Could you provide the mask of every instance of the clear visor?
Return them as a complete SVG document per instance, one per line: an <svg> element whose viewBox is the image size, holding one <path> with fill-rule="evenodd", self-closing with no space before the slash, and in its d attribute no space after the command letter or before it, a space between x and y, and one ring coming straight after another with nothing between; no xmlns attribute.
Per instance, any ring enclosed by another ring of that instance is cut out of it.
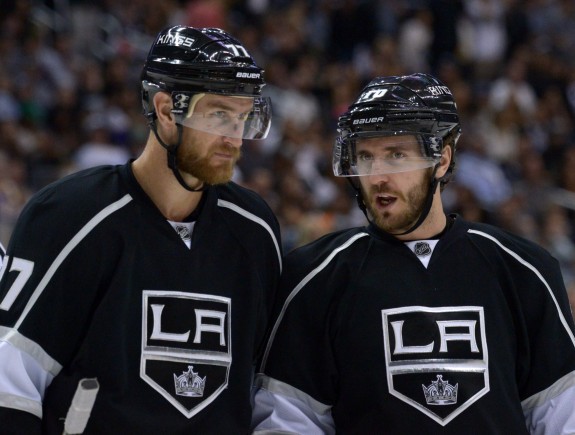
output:
<svg viewBox="0 0 575 435"><path fill-rule="evenodd" d="M223 104L210 105L205 109L197 110L197 100L191 104L187 115L177 115L177 122L189 128L220 136L253 140L266 138L271 124L271 103L269 97L225 97L227 98L238 99L240 104ZM198 94L200 99L207 94Z"/></svg>
<svg viewBox="0 0 575 435"><path fill-rule="evenodd" d="M411 136L387 136L380 142L374 138L351 139L347 138L343 139L338 138L334 153L333 169L336 176L350 177L359 176L392 174L424 169L433 167L440 162L440 158L424 156L429 147L436 148L439 139L431 135L413 135Z"/></svg>
<svg viewBox="0 0 575 435"><path fill-rule="evenodd" d="M365 157L359 156L357 162L352 168L352 173L348 176L378 175L398 173L428 168L432 167L440 161L429 157L392 157L388 158L380 157Z"/></svg>

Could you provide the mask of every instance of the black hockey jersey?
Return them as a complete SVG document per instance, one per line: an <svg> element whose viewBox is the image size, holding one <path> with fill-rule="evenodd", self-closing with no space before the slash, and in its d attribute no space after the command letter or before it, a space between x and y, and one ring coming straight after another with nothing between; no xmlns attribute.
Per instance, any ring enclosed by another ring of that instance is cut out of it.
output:
<svg viewBox="0 0 575 435"><path fill-rule="evenodd" d="M14 427L19 419L42 421L43 433L62 434L64 418L80 379L97 378L100 388L85 433L112 434L239 434L248 432L251 412L250 395L255 361L261 351L281 266L281 243L277 219L258 195L233 183L210 187L194 230L190 250L142 190L128 165L93 168L64 178L35 195L22 212L9 244L0 291L0 355L19 353L27 368L15 368L11 375L0 369L0 433L33 433L30 428Z"/></svg>
<svg viewBox="0 0 575 435"><path fill-rule="evenodd" d="M372 227L351 229L329 235L286 255L281 288L282 300L263 360L256 403L255 421L262 433L273 428L307 434L332 433L345 434L464 434L573 433L560 426L568 420L575 426L575 347L574 326L558 264L546 251L534 244L494 227L466 222L458 217L434 248L427 269L416 256L430 254L429 240L416 243L413 249Z"/></svg>

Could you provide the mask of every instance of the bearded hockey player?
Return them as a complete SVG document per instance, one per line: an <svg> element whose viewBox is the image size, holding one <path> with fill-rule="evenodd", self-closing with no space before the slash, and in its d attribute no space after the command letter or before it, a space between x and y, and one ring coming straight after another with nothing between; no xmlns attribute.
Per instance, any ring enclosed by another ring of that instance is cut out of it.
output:
<svg viewBox="0 0 575 435"><path fill-rule="evenodd" d="M358 203L368 218L369 226L336 232L286 255L276 319L261 364L254 417L255 433L340 434L575 434L575 346L574 327L558 262L539 246L492 226L468 222L456 215L445 215L440 192L453 173L460 123L451 90L430 75L416 74L407 76L375 78L341 118L333 154L334 175L348 178L358 192Z"/></svg>
<svg viewBox="0 0 575 435"><path fill-rule="evenodd" d="M241 434L250 431L251 391L255 363L262 348L281 267L280 234L276 218L262 198L230 181L243 139L264 139L270 124L270 102L261 96L263 73L240 42L222 30L175 26L160 32L150 50L141 77L143 107L151 129L143 154L124 165L92 168L66 177L36 194L24 209L11 238L0 285L0 434L62 434L67 413L80 380L89 380L99 387L84 434Z"/></svg>

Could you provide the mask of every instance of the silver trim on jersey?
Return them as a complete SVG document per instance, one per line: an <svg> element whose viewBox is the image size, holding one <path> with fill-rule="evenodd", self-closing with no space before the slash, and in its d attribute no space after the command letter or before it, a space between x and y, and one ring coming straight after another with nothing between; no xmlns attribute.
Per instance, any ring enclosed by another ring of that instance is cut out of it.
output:
<svg viewBox="0 0 575 435"><path fill-rule="evenodd" d="M330 255L316 268L303 278L297 286L292 290L284 303L283 307L273 327L262 359L261 370L265 372L265 367L270 350L278 328L283 318L288 306L293 299L305 285L328 265L335 257L338 253L346 249L353 244L357 240L370 234L362 232L353 236L340 246L332 251Z"/></svg>
<svg viewBox="0 0 575 435"><path fill-rule="evenodd" d="M551 400L570 389L575 390L575 371L572 371L556 381L556 382L546 389L541 391L522 401L521 403L524 413L537 407L551 402Z"/></svg>
<svg viewBox="0 0 575 435"><path fill-rule="evenodd" d="M258 374L255 379L255 386L276 394L297 399L307 404L310 409L317 414L322 415L331 411L332 407L316 400L311 396L300 390L290 385L263 374Z"/></svg>
<svg viewBox="0 0 575 435"><path fill-rule="evenodd" d="M76 246L99 224L110 215L123 207L131 201L133 197L127 194L119 200L107 206L99 212L87 223L82 228L66 245L62 251L58 255L51 265L34 291L13 329L18 330L25 319L60 266Z"/></svg>
<svg viewBox="0 0 575 435"><path fill-rule="evenodd" d="M262 226L270 235L275 246L278 258L280 273L282 270L282 258L280 248L277 240L273 231L267 222L252 213L249 212L235 204L225 200L218 199L217 204L221 207L227 208L245 217Z"/></svg>
<svg viewBox="0 0 575 435"><path fill-rule="evenodd" d="M2 393L0 393L0 407L4 408L8 408L15 409L22 411L27 412L41 419L43 416L43 412L41 404L32 400L14 395Z"/></svg>
<svg viewBox="0 0 575 435"><path fill-rule="evenodd" d="M254 384L257 389L254 398L254 408L252 419L253 434L264 435L295 434L318 435L335 435L335 425L331 411L331 407L316 400L304 392L285 383L259 373Z"/></svg>
<svg viewBox="0 0 575 435"><path fill-rule="evenodd" d="M267 429L263 430L255 430L252 435L301 435L297 432L285 431L281 431L276 429L270 430Z"/></svg>
<svg viewBox="0 0 575 435"><path fill-rule="evenodd" d="M29 355L36 360L42 369L54 376L56 376L62 369L62 365L55 360L39 345L18 332L18 331L8 327L0 326L0 340L9 343L21 351Z"/></svg>
<svg viewBox="0 0 575 435"><path fill-rule="evenodd" d="M530 433L552 433L571 434L575 433L575 414L573 411L573 405L575 402L575 372L571 372L561 378L548 388L523 401L522 406L525 419L526 425Z"/></svg>
<svg viewBox="0 0 575 435"><path fill-rule="evenodd" d="M532 271L544 285L556 308L559 319L567 334L570 338L575 348L575 336L571 330L568 323L563 314L556 298L548 283L539 271L531 264L516 253L505 246L498 240L494 237L486 233L471 229L467 232L469 233L476 234L492 241L498 245L503 250L514 258L520 263Z"/></svg>

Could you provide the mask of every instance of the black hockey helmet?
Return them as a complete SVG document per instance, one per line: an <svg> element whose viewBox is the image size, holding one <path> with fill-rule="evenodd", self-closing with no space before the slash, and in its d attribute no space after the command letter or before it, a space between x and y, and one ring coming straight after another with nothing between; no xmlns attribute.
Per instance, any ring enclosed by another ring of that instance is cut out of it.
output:
<svg viewBox="0 0 575 435"><path fill-rule="evenodd" d="M152 123L155 118L155 113L152 101L155 93L159 91L171 93L174 107L173 113L183 122L189 110L193 110L192 96L199 94L217 94L229 96L250 97L254 99L254 109L248 118L249 122L243 137L250 139L259 139L266 136L271 122L271 105L268 98L261 97L261 91L265 84L263 71L239 41L221 29L213 28L195 28L187 26L172 26L161 31L156 38L149 52L141 74L142 102L144 114Z"/></svg>
<svg viewBox="0 0 575 435"><path fill-rule="evenodd" d="M260 96L262 89L265 84L262 70L239 41L221 29L213 28L195 28L187 26L173 26L160 31L150 49L141 74L141 95L144 114L148 119L149 124L158 141L167 150L168 166L182 187L190 191L200 191L206 188L205 182L194 189L186 183L178 168L178 150L181 145L184 126L217 135L248 139L262 139L266 137L271 123L271 104L269 98ZM159 92L168 92L171 96L173 113L178 133L176 143L166 143L160 136L155 122L157 118L153 102L154 95ZM244 105L251 108L249 112L239 113L225 105L213 108L204 113L195 110L198 101L207 94L216 94L221 101L221 96L252 100L252 104Z"/></svg>
<svg viewBox="0 0 575 435"><path fill-rule="evenodd" d="M443 146L450 144L453 149L450 167L440 182L447 183L452 174L455 163L455 147L461 131L456 105L451 92L444 84L429 74L419 73L405 76L378 77L373 80L364 88L358 98L338 120L338 134L333 152L333 168L335 176L351 177L371 174L369 165L361 165L355 152L357 140L370 137L416 135L422 147L422 158L406 163L402 169L391 170L388 172L398 172L436 166L439 162Z"/></svg>

